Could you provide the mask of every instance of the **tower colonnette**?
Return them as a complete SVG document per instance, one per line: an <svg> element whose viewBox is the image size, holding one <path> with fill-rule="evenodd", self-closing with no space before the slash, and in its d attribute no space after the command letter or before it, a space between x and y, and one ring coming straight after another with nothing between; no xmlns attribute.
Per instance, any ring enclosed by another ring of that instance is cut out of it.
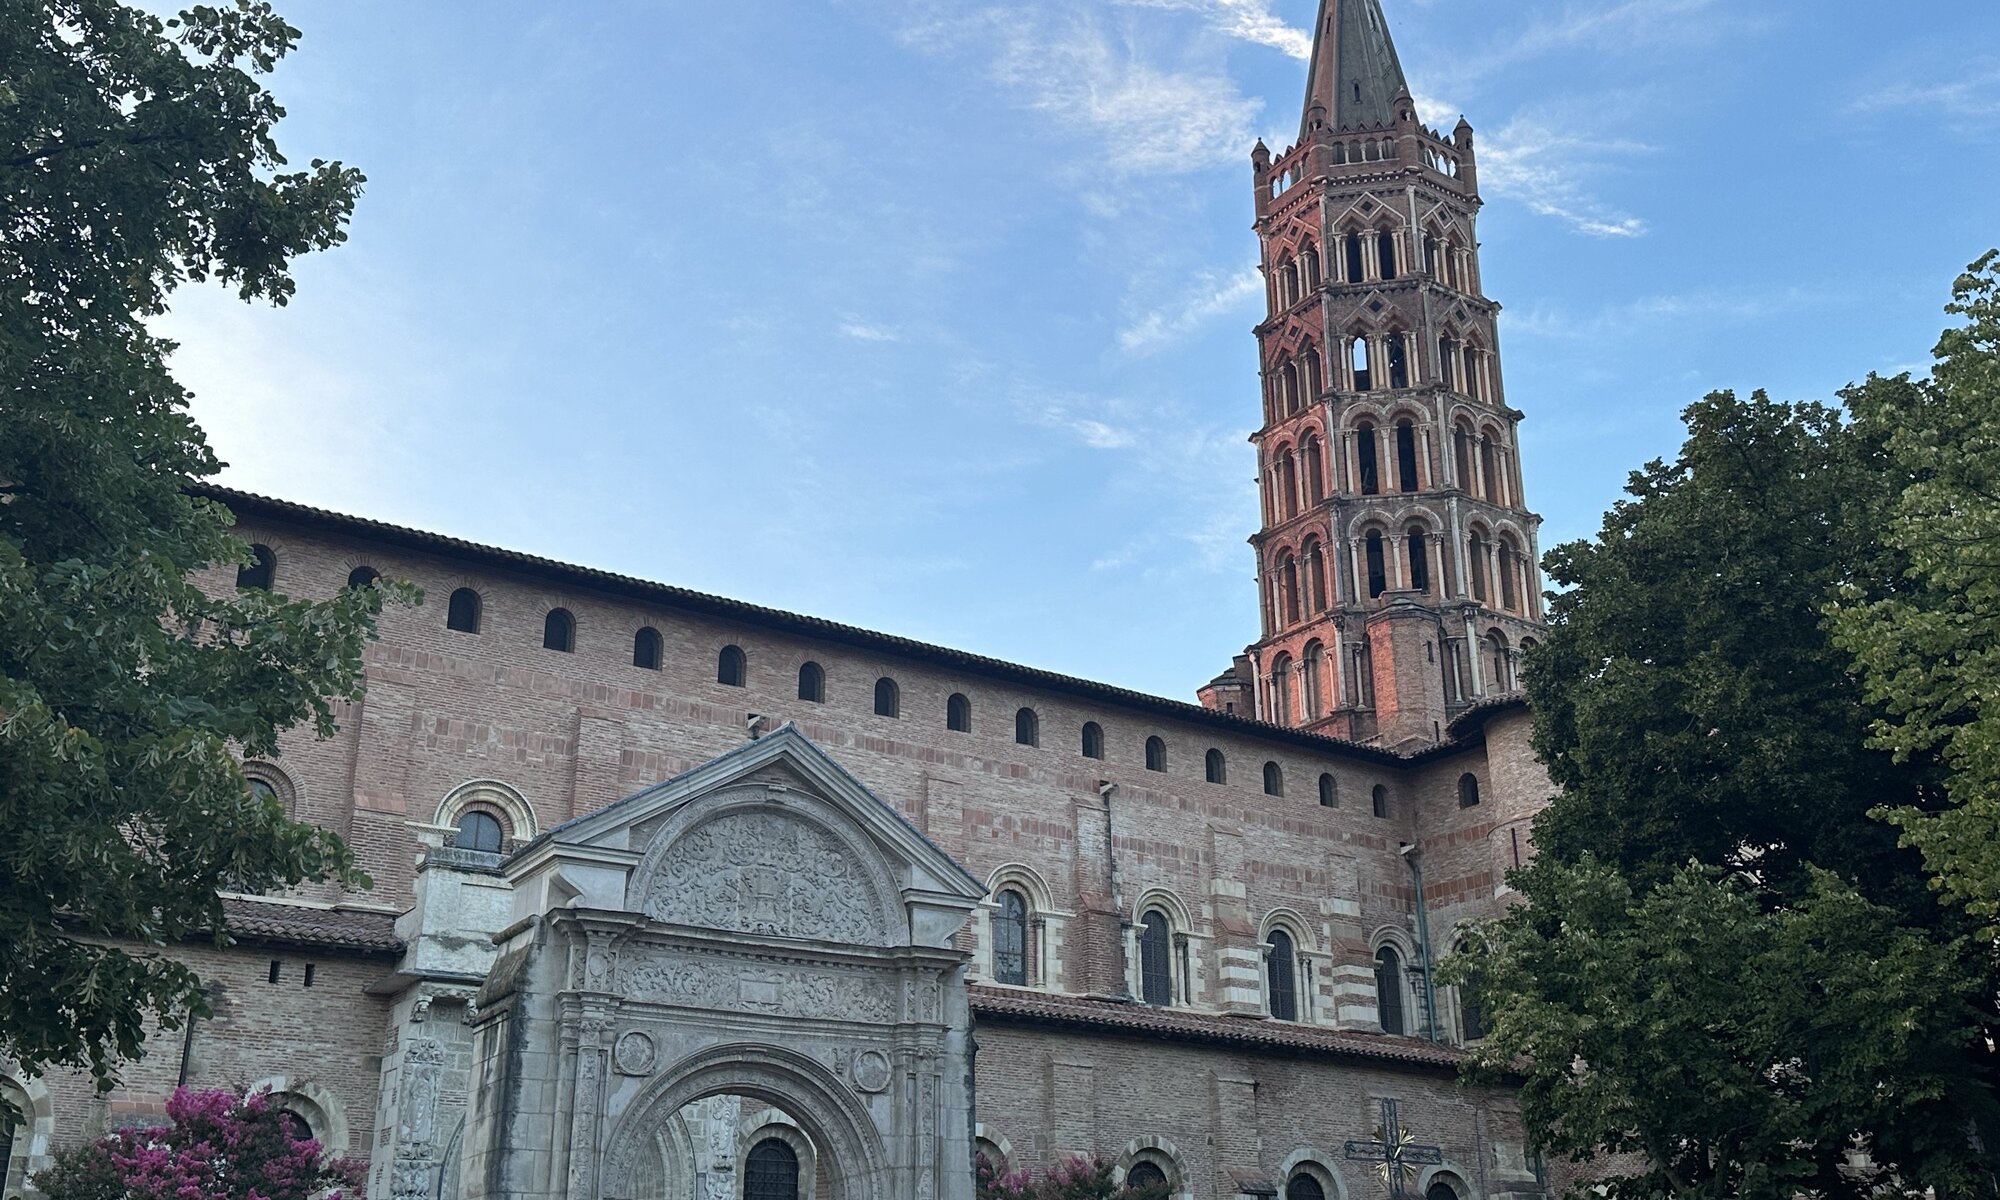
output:
<svg viewBox="0 0 2000 1200"><path fill-rule="evenodd" d="M1252 153L1256 221L1269 308L1257 328L1264 420L1252 439L1258 453L1262 527L1250 540L1259 564L1260 639L1200 693L1204 704L1292 727L1404 749L1443 740L1450 720L1475 702L1516 690L1519 655L1542 633L1536 516L1526 508L1515 447L1520 411L1508 405L1500 367L1495 303L1483 294L1476 231L1479 200L1473 129L1463 118L1448 137L1420 122L1378 0L1321 0L1299 140L1276 156L1260 141Z"/></svg>

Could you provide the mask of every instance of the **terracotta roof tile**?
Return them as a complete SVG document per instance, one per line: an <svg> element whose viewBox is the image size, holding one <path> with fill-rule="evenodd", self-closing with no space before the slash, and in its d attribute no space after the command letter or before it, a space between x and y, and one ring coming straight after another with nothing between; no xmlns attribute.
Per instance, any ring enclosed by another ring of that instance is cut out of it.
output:
<svg viewBox="0 0 2000 1200"><path fill-rule="evenodd" d="M968 987L972 1010L977 1017L1121 1030L1144 1036L1223 1043L1329 1055L1434 1068L1455 1069L1465 1056L1460 1049L1419 1039L1157 1007L1142 1004L973 984Z"/></svg>
<svg viewBox="0 0 2000 1200"><path fill-rule="evenodd" d="M268 941L366 951L400 953L405 947L394 931L395 916L386 913L318 908L249 899L227 898L222 901L230 934L240 940Z"/></svg>

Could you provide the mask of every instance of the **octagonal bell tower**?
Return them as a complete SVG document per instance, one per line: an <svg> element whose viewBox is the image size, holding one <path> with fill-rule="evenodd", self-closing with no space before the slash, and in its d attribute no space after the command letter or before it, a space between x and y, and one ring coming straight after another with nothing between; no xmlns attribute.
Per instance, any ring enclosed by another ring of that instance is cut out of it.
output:
<svg viewBox="0 0 2000 1200"><path fill-rule="evenodd" d="M1256 434L1263 519L1254 537L1261 604L1261 638L1201 695L1209 707L1249 708L1266 721L1404 749L1441 739L1451 717L1481 699L1514 690L1519 652L1541 632L1536 516L1525 506L1515 450L1520 413L1505 400L1496 324L1499 307L1483 292L1476 232L1479 199L1473 131L1463 118L1448 136L1421 123L1378 0L1321 0L1299 141L1276 156L1260 141L1252 153L1256 223L1268 308L1257 328L1264 418Z"/></svg>

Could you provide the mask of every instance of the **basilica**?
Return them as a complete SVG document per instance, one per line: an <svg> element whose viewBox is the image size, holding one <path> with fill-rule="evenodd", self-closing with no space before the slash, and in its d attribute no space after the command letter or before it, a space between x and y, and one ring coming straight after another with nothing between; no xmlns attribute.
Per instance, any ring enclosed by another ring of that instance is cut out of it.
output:
<svg viewBox="0 0 2000 1200"><path fill-rule="evenodd" d="M221 488L256 561L204 583L319 596L393 577L422 587L424 604L387 610L366 659L366 697L341 709L337 737L291 736L280 757L243 764L252 787L346 838L375 887L227 898L233 944L186 946L214 1014L154 1043L108 1095L76 1076L0 1076L26 1120L9 1134L8 1198L60 1147L157 1116L175 1085L264 1087L303 1130L364 1165L376 1200L973 1200L976 1156L1002 1171L1046 1170L1080 1155L1179 1200L1529 1200L1551 1189L1525 1145L1515 1095L1459 1082L1462 1046L1482 1036L1479 1012L1433 976L1468 922L1499 911L1551 784L1531 753L1516 661L1540 631L1537 519L1527 508L1476 229L1480 203L1473 128L1428 128L1417 113L1378 0L1322 0L1297 143L1248 149L1268 308L1259 325L1260 633L1190 704L855 627Z"/></svg>

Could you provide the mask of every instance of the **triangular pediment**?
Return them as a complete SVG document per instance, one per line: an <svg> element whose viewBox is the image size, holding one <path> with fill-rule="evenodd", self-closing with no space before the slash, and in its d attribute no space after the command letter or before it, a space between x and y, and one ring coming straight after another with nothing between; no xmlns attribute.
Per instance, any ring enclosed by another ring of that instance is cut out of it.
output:
<svg viewBox="0 0 2000 1200"><path fill-rule="evenodd" d="M517 918L567 905L642 914L655 921L763 936L874 946L935 945L955 930L986 889L964 868L794 726L789 724L681 774L550 830L510 857L504 868L516 884Z"/></svg>

